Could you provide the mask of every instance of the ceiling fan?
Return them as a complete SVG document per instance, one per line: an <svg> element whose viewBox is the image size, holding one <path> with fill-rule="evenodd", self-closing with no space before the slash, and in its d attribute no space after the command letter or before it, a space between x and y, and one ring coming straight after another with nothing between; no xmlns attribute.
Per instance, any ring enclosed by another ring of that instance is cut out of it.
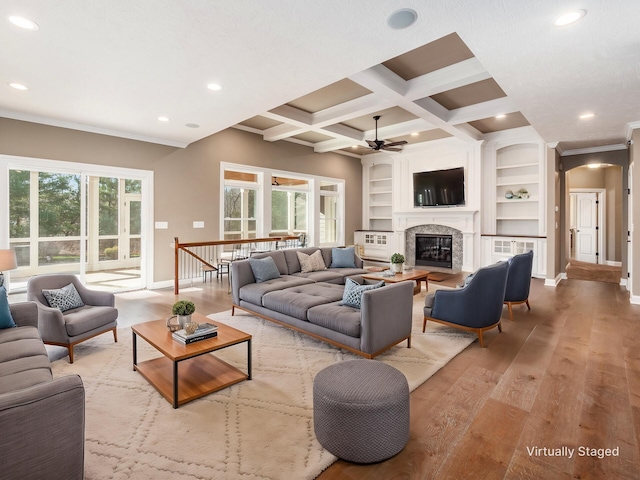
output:
<svg viewBox="0 0 640 480"><path fill-rule="evenodd" d="M409 142L403 140L401 141L387 143L383 140L378 140L378 121L381 117L379 114L373 117L376 124L376 136L375 140L366 140L369 146L369 148L378 151L382 150L389 151L398 152L402 151L403 146Z"/></svg>

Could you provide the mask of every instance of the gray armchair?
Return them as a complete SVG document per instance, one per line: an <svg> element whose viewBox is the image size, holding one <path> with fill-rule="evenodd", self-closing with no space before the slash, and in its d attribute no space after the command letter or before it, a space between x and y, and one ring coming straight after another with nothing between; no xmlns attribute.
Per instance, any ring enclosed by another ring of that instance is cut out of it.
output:
<svg viewBox="0 0 640 480"><path fill-rule="evenodd" d="M53 378L47 353L38 333L38 308L32 301L10 304L10 311L17 328L0 329L0 423L2 430L0 437L0 477L25 480L53 479L82 480L84 473L85 392L81 378L77 374Z"/></svg>
<svg viewBox="0 0 640 480"><path fill-rule="evenodd" d="M115 298L112 293L87 289L75 275L57 274L33 276L27 283L27 299L37 303L39 311L39 323L38 328L44 344L63 346L68 349L70 363L74 362L74 354L73 349L75 345L88 339L109 331L113 331L114 341L117 342L117 322L118 312L115 306ZM42 293L43 289L59 289L73 282L85 306L63 312L57 308L52 308Z"/></svg>
<svg viewBox="0 0 640 480"><path fill-rule="evenodd" d="M531 280L533 260L533 251L513 256L508 262L509 266L504 302L508 306L509 316L513 321L513 315L512 306L518 304L526 303L529 310L531 309L528 298L529 296Z"/></svg>
<svg viewBox="0 0 640 480"><path fill-rule="evenodd" d="M465 287L454 290L438 290L426 296L424 310L423 333L426 328L427 321L433 321L464 330L476 332L478 335L480 346L484 348L483 332L497 326L501 333L501 317L509 265L505 261L479 269Z"/></svg>

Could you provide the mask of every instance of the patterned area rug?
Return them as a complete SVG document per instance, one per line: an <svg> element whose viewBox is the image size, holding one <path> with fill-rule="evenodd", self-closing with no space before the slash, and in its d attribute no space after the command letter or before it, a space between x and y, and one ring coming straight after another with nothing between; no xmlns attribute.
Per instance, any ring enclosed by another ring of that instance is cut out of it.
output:
<svg viewBox="0 0 640 480"><path fill-rule="evenodd" d="M313 479L337 459L319 445L313 431L312 386L315 374L330 364L359 357L261 319L242 313L233 317L225 312L209 317L253 334L253 378L184 405L176 410L132 368L131 329L125 327L118 332L119 342L115 344L111 335L102 335L76 347L76 362L72 365L64 359L53 362L54 377L75 373L82 377L86 390L86 429L85 478L89 480L106 479L252 479L256 480ZM406 376L412 390L425 381L473 341L476 336L431 323L423 335L421 305L425 293L415 297L412 348L408 349L405 342L376 358L401 370ZM242 369L246 369L246 348L244 344L219 352L219 356ZM139 361L158 356L156 351L138 338Z"/></svg>

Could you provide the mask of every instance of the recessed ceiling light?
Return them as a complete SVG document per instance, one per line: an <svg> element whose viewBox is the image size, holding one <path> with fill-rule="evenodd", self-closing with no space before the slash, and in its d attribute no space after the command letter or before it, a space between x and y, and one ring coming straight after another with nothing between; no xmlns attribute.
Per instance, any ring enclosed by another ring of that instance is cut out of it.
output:
<svg viewBox="0 0 640 480"><path fill-rule="evenodd" d="M506 114L499 114L494 117L497 119L502 119L506 117Z"/></svg>
<svg viewBox="0 0 640 480"><path fill-rule="evenodd" d="M587 164L588 168L595 169L599 168L603 165L600 163L589 163L591 164Z"/></svg>
<svg viewBox="0 0 640 480"><path fill-rule="evenodd" d="M8 85L15 89L19 90L24 91L28 90L28 87L22 84L13 82L15 83L9 83Z"/></svg>
<svg viewBox="0 0 640 480"><path fill-rule="evenodd" d="M358 147L358 145L352 145L351 149L352 148L353 149L357 149Z"/></svg>
<svg viewBox="0 0 640 480"><path fill-rule="evenodd" d="M414 10L407 8L403 8L392 13L387 19L387 23L391 28L396 29L402 29L407 28L413 24L414 24L417 19L417 14Z"/></svg>
<svg viewBox="0 0 640 480"><path fill-rule="evenodd" d="M158 119L158 121L164 122L168 122L171 120L168 117L164 116L159 116Z"/></svg>
<svg viewBox="0 0 640 480"><path fill-rule="evenodd" d="M193 123L189 123L185 124L186 127L191 128L199 128L200 126L200 125Z"/></svg>
<svg viewBox="0 0 640 480"><path fill-rule="evenodd" d="M29 30L34 31L39 29L38 25L34 22L24 17L13 15L11 16L9 16L9 21L13 24L21 28Z"/></svg>
<svg viewBox="0 0 640 480"><path fill-rule="evenodd" d="M413 132L412 131L411 136L415 136L414 137L419 135L419 133L417 132Z"/></svg>
<svg viewBox="0 0 640 480"><path fill-rule="evenodd" d="M557 26L565 26L573 23L583 18L586 14L586 10L576 10L574 11L568 12L562 15L555 20L554 24Z"/></svg>
<svg viewBox="0 0 640 480"><path fill-rule="evenodd" d="M214 83L211 83L207 85L207 87L208 89L216 91L221 90L222 87L218 84Z"/></svg>
<svg viewBox="0 0 640 480"><path fill-rule="evenodd" d="M594 117L595 115L595 113L588 112L590 113L586 113L579 116L580 119L589 119Z"/></svg>

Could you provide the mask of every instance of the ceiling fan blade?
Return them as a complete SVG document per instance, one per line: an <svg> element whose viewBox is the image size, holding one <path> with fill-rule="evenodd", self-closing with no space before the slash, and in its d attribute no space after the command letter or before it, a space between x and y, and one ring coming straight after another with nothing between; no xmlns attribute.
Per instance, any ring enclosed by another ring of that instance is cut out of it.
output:
<svg viewBox="0 0 640 480"><path fill-rule="evenodd" d="M398 146L408 144L408 142L403 140L402 141L398 141L389 143L386 143L385 146Z"/></svg>
<svg viewBox="0 0 640 480"><path fill-rule="evenodd" d="M382 150L394 152L400 152L402 151L402 147L391 147L387 145L385 145L381 147Z"/></svg>

